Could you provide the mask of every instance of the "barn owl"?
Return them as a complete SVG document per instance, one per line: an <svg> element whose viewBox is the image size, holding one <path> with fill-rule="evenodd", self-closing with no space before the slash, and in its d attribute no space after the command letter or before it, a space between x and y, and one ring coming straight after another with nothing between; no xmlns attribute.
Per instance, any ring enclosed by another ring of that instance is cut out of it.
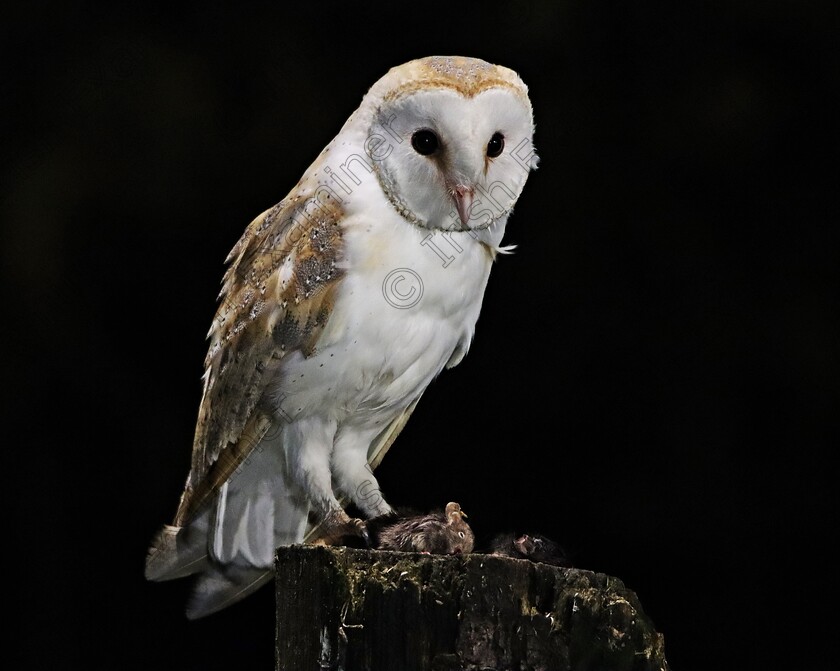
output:
<svg viewBox="0 0 840 671"><path fill-rule="evenodd" d="M399 434L428 385L444 369L458 365L470 347L492 263L500 252L507 219L538 159L532 144L533 116L526 86L515 72L471 57L425 57L393 68L371 87L361 104L284 199L255 218L228 255L218 309L211 327L189 475L174 520L155 536L146 559L146 578L156 581L198 575L186 612L190 619L210 614L241 600L271 578L275 547L301 542L331 542L349 534L365 535L365 519L392 513L372 472ZM352 502L363 519L351 518L344 509Z"/></svg>

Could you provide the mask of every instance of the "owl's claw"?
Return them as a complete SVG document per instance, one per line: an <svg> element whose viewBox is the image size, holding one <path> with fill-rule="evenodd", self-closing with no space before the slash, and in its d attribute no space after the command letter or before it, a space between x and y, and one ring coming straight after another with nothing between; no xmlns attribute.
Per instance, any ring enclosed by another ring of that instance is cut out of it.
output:
<svg viewBox="0 0 840 671"><path fill-rule="evenodd" d="M372 545L370 535L365 521L358 518L349 518L348 527L345 537L349 536L359 538L364 542L365 547L370 548Z"/></svg>
<svg viewBox="0 0 840 671"><path fill-rule="evenodd" d="M325 545L345 545L354 538L360 538L364 543L366 547L371 547L371 539L365 521L358 518L350 518L343 510L330 513L322 523L323 531L318 542Z"/></svg>

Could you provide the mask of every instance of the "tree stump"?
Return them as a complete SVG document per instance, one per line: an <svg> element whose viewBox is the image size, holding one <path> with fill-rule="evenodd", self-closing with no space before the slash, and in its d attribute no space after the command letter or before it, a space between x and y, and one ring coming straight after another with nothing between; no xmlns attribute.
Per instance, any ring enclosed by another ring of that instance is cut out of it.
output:
<svg viewBox="0 0 840 671"><path fill-rule="evenodd" d="M662 634L657 633L634 593L615 578L598 573L476 553L461 556L435 555L316 546L292 546L278 549L276 560L277 637L276 655L278 671L438 671L535 670L558 671L668 671Z"/></svg>

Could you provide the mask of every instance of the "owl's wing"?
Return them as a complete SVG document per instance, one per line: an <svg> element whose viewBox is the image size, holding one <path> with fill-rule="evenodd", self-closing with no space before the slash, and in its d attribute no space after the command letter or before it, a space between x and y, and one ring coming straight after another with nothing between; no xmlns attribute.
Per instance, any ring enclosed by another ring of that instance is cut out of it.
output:
<svg viewBox="0 0 840 671"><path fill-rule="evenodd" d="M422 392L409 406L386 427L372 443L368 451L368 462L372 469L375 469L380 463L389 449L403 429L418 403L422 395Z"/></svg>
<svg viewBox="0 0 840 671"><path fill-rule="evenodd" d="M343 275L338 263L343 252L338 204L291 196L258 217L251 223L226 260L230 264L224 277L219 306L209 333L210 345L205 361L204 388L199 410L193 447L191 469L174 523L177 527L184 525L240 465L267 432L273 420L258 407L269 374L275 373L288 353L300 350L304 356L312 355L332 309L338 285Z"/></svg>

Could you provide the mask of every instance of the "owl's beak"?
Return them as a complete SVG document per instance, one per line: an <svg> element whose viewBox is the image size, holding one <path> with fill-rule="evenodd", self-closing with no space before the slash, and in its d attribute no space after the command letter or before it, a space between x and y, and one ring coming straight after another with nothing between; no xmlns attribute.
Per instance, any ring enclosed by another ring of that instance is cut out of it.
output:
<svg viewBox="0 0 840 671"><path fill-rule="evenodd" d="M474 196L474 188L462 185L458 185L453 188L453 197L458 214L462 224L462 230L469 230L470 210L471 212Z"/></svg>

